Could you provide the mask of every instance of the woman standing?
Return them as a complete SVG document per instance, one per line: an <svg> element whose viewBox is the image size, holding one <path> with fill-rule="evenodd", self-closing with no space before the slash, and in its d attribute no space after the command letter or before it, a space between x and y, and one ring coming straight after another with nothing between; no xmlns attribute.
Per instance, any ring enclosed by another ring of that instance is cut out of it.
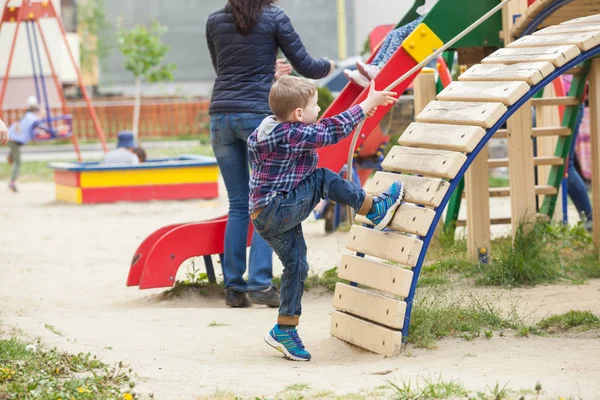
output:
<svg viewBox="0 0 600 400"><path fill-rule="evenodd" d="M206 36L213 65L217 75L213 90L210 108L210 129L211 143L225 183L229 200L229 217L225 235L225 250L223 266L227 305L233 307L248 307L251 302L275 307L279 307L279 294L272 284L272 251L266 242L258 235L253 235L250 253L248 282L242 277L246 271L246 245L249 220L248 207L249 197L249 164L246 139L271 112L268 103L268 95L274 78L277 53L281 49L296 71L306 77L316 79L327 76L334 68L334 63L326 59L315 59L308 54L285 12L274 4L277 0L228 0L226 5L209 16L206 27Z"/></svg>

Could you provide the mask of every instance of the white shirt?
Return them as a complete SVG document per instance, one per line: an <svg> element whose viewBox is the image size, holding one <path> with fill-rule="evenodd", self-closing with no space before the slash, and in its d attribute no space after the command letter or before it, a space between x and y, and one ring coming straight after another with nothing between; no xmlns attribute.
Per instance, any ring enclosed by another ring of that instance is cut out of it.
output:
<svg viewBox="0 0 600 400"><path fill-rule="evenodd" d="M139 158L132 152L125 148L117 148L106 153L105 158L99 163L104 164L128 164L135 165L139 164Z"/></svg>

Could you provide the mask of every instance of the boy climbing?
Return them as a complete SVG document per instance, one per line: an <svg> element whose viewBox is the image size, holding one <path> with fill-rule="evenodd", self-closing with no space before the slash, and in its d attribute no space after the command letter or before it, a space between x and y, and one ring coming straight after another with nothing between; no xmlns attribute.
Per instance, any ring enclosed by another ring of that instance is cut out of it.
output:
<svg viewBox="0 0 600 400"><path fill-rule="evenodd" d="M323 168L316 168L318 159L316 149L336 143L348 136L365 117L372 116L378 106L394 104L397 100L394 92L378 92L371 83L368 97L361 103L338 115L316 123L319 111L317 89L313 83L303 78L284 76L274 83L269 94L269 104L274 115L266 118L248 139L249 156L253 168L250 180L250 201L249 210L256 232L264 238L282 261L284 268L281 280L281 298L277 323L270 332L265 335L265 341L290 359L297 361L310 361L311 355L305 348L296 330L301 312L301 300L309 266L306 258L307 248L303 235L301 223L307 218L321 199L327 197L335 202L353 207L359 215L365 215L375 224L375 229L382 230L389 222L403 198L403 187L401 181L394 182L388 190L376 197L369 196L358 184L343 179L331 170Z"/></svg>

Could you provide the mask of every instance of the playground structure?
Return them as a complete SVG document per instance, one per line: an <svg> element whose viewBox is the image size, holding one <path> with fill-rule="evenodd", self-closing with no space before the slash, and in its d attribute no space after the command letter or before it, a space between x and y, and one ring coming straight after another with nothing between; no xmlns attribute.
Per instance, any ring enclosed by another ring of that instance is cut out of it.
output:
<svg viewBox="0 0 600 400"><path fill-rule="evenodd" d="M15 23L16 27L12 38L8 61L0 92L0 111L2 109L9 81L10 73L20 28L24 24L26 30L31 61L36 95L39 104L44 104L46 111L44 134L35 140L48 140L60 138L71 138L78 160L82 161L76 137L72 131L72 117L68 112L67 106L62 87L57 75L44 32L40 23L40 19L52 19L56 21L71 63L77 76L78 84L93 122L95 130L104 150L107 150L104 134L93 106L82 79L81 74L67 40L65 28L52 2L48 0L39 1L23 0L20 6L16 6L10 1L6 2L0 22L0 33L4 24ZM53 81L61 103L62 115L56 116L51 115L44 75L43 65L37 38L38 31L50 69ZM61 132L58 127L58 123L66 123L69 128L67 132Z"/></svg>
<svg viewBox="0 0 600 400"><path fill-rule="evenodd" d="M175 159L154 159L138 165L113 165L93 163L51 163L50 167L55 170L55 176L56 196L57 200L76 204L107 203L121 201L180 200L187 199L208 199L218 197L218 167L214 158L203 156L183 156Z"/></svg>
<svg viewBox="0 0 600 400"><path fill-rule="evenodd" d="M352 225L345 248L358 255L344 254L338 266L338 275L352 284L337 283L331 320L331 335L388 357L397 354L407 336L415 292L426 253L445 208L465 177L469 247L475 257L489 252L489 164L486 144L496 135L508 137L510 158L493 163L507 165L510 172L510 188L500 194L511 194L512 225L536 219L536 196L545 195L544 204L553 209L558 191L556 186L535 188L535 166L549 165L553 168L548 177L555 182L562 180L575 111L581 102L586 73L590 84L590 108L592 112L593 208L600 211L600 144L598 136L598 104L600 92L600 62L593 58L600 53L600 15L588 16L600 5L599 1L556 1L538 0L528 5L524 1L514 0L505 4L504 15L495 14L455 45L454 49L467 49L462 56L472 61L462 63L472 66L454 82L450 83L446 74L437 100L427 101L427 95L435 85L430 76L421 75L415 85L415 94L419 91L416 122L410 125L382 162L383 171L377 172L365 189L371 194L379 194L397 179L405 184L405 202L400 206L386 231L375 231L366 226ZM483 15L499 4L495 0L476 2L440 0L384 67L375 80L377 89L386 87L421 63ZM130 272L150 268L147 283L128 278L128 286L138 285L142 288L172 286L179 264L161 268L168 258L182 260L199 255L189 243L215 240L210 234L221 221L183 224L177 232L185 243L169 253L143 254L139 251L169 240L166 227L149 236L134 256ZM568 96L537 100L538 106L565 106L563 127L544 127L532 133L531 120L533 97L565 73L576 74ZM390 108L382 106L374 116L367 120L358 139L359 157L374 154L386 140L377 125ZM342 172L350 147L351 137L335 145L320 150L319 166ZM368 91L350 82L323 117L334 115L363 100ZM532 136L557 136L556 156L534 159ZM594 228L594 244L600 246L600 222L597 218ZM416 71L410 78L394 88L400 94L417 75ZM493 51L500 43L498 33L501 29L505 48ZM362 182L371 173L368 169L358 174ZM448 18L457 9L462 10L450 24ZM549 17L555 25L547 27L544 21ZM368 226L368 221L359 217L357 221ZM139 263L145 256L145 266Z"/></svg>

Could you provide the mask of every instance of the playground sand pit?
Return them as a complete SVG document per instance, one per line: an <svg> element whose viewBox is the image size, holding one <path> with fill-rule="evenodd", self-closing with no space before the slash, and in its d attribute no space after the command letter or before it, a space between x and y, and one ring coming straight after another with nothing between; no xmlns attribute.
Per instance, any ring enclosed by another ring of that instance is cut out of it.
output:
<svg viewBox="0 0 600 400"><path fill-rule="evenodd" d="M52 183L22 183L18 196L8 192L3 182L0 191L0 321L5 328L19 328L27 338L39 337L48 344L70 352L92 352L108 363L123 361L133 367L138 394L154 394L157 399L181 399L210 398L219 390L243 396L273 396L290 385L305 384L315 391L329 390L337 394L360 393L367 398L378 386L427 378L461 381L468 390L481 391L496 384L515 390L532 389L539 380L545 397L570 396L596 399L600 390L598 377L600 342L597 335L575 334L559 337L516 337L512 334L468 341L460 338L441 339L436 350L417 349L410 345L399 357L387 358L367 352L329 336L329 315L332 310L330 294L315 289L306 294L300 332L314 359L309 363L290 363L266 345L262 338L275 320L276 311L269 308L227 309L222 299L191 296L160 302L160 290L141 291L125 287L130 259L136 247L153 230L167 224L212 218L226 213L227 204L224 187L218 200L203 201L130 203L78 206L55 203ZM516 303L527 319L538 320L546 315L574 310L588 310L600 315L600 281L594 280L582 285L556 285L506 291L478 288L470 291L498 299L498 304L508 310ZM326 235L321 222L307 221L305 225L311 268L318 273L336 266L345 241L345 232ZM281 266L277 260L275 273L280 274Z"/></svg>

